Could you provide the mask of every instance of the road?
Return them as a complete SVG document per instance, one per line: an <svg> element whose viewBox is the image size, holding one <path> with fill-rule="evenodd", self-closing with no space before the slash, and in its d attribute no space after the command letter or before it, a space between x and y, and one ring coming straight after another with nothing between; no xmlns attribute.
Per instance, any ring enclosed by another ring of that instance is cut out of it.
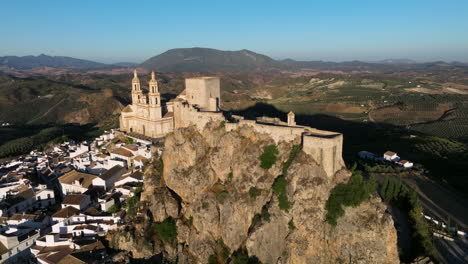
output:
<svg viewBox="0 0 468 264"><path fill-rule="evenodd" d="M434 243L437 248L441 254L444 262L451 264L468 264L468 240L464 237L457 237L454 242L439 238L434 238Z"/></svg>
<svg viewBox="0 0 468 264"><path fill-rule="evenodd" d="M436 182L422 175L418 176L410 175L412 176L403 176L402 179L409 187L417 192L425 213L442 221L447 222L449 217L451 222L457 224L460 230L468 232L468 200L465 198L459 195L454 191L447 189Z"/></svg>
<svg viewBox="0 0 468 264"><path fill-rule="evenodd" d="M417 192L417 193L425 214L444 222L447 223L449 217L452 224L457 223L458 229L468 233L468 200L455 192L442 186L436 182L422 175L407 174L400 177L406 185ZM468 264L468 241L466 237L458 236L453 242L434 237L434 243L439 252L440 252L444 262L450 264ZM379 182L383 182L383 176L377 176Z"/></svg>

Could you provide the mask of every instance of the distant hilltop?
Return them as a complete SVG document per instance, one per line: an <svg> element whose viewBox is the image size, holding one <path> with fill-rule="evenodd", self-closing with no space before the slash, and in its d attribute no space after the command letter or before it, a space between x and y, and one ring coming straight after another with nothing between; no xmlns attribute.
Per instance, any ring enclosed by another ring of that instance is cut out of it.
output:
<svg viewBox="0 0 468 264"><path fill-rule="evenodd" d="M468 67L468 64L459 62L446 62L442 61L419 63L409 59L388 59L375 62L353 61L338 62L320 61L299 61L291 59L278 60L246 49L235 51L228 51L209 48L193 47L195 48L182 48L172 49L150 58L140 64L127 62L108 64L62 56L50 56L42 54L38 56L10 56L0 57L0 66L18 70L28 70L41 67L78 69L97 69L104 70L124 68L143 68L149 71L166 72L254 72L277 71L299 71L303 69L309 69L329 71L370 71L377 72L409 70L438 70L449 67Z"/></svg>
<svg viewBox="0 0 468 264"><path fill-rule="evenodd" d="M106 65L105 64L87 60L78 59L70 57L58 56L50 56L43 54L37 56L24 56L20 57L16 56L8 56L0 57L0 65L15 69L31 69L39 67L67 68L91 68L98 67Z"/></svg>

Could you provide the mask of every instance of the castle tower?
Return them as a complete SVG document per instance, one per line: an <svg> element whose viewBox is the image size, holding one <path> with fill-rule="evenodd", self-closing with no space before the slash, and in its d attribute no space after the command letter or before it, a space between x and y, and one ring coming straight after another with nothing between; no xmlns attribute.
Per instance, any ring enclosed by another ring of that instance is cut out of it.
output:
<svg viewBox="0 0 468 264"><path fill-rule="evenodd" d="M287 116L288 118L287 122L288 126L296 126L295 118L295 114L291 111L290 111Z"/></svg>
<svg viewBox="0 0 468 264"><path fill-rule="evenodd" d="M140 97L144 94L142 94L140 85L140 81L137 74L137 70L135 68L134 72L134 76L132 80L132 104L138 104L140 101Z"/></svg>

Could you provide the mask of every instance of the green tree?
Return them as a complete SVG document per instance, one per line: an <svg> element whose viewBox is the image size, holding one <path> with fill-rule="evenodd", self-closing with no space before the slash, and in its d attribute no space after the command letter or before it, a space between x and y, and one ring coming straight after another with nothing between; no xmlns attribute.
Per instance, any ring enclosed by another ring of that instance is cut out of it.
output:
<svg viewBox="0 0 468 264"><path fill-rule="evenodd" d="M167 217L163 222L158 222L153 224L153 227L156 232L156 233L160 239L166 242L170 242L174 241L177 236L177 228L175 220L171 217Z"/></svg>
<svg viewBox="0 0 468 264"><path fill-rule="evenodd" d="M277 160L277 156L279 153L276 146L276 145L271 144L273 145L268 145L264 147L264 149L263 153L260 157L260 163L261 161L260 167L264 169L270 169L276 161Z"/></svg>

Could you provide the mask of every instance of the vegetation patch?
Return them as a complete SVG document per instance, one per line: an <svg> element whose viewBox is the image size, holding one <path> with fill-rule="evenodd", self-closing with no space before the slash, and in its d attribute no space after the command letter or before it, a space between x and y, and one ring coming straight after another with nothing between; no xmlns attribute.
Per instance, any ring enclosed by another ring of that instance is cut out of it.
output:
<svg viewBox="0 0 468 264"><path fill-rule="evenodd" d="M153 224L153 228L160 239L166 242L171 242L175 240L177 236L177 228L175 220L171 217L167 217L163 222L158 222Z"/></svg>
<svg viewBox="0 0 468 264"><path fill-rule="evenodd" d="M250 198L254 199L261 194L261 190L255 187L251 187L249 190L249 194Z"/></svg>
<svg viewBox="0 0 468 264"><path fill-rule="evenodd" d="M115 213L119 211L121 210L119 209L121 209L119 205L113 204L115 205L113 205L106 211L109 213Z"/></svg>
<svg viewBox="0 0 468 264"><path fill-rule="evenodd" d="M385 201L399 208L408 215L411 232L411 249L400 257L406 261L410 261L419 256L428 256L435 260L438 258L438 253L433 244L429 229L427 224L423 217L423 210L420 204L415 191L408 188L403 184L400 178L389 178L387 175L384 180L380 189L380 194Z"/></svg>
<svg viewBox="0 0 468 264"><path fill-rule="evenodd" d="M268 211L267 205L266 205L262 207L262 209L261 213L257 214L253 217L251 225L249 229L249 232L259 223L262 221L269 222L270 220L270 216L271 216L269 212Z"/></svg>
<svg viewBox="0 0 468 264"><path fill-rule="evenodd" d="M228 260L231 254L229 248L225 245L223 240L221 239L223 238L219 238L216 242L215 250L214 254L209 256L208 263L211 264L222 264L227 263Z"/></svg>
<svg viewBox="0 0 468 264"><path fill-rule="evenodd" d="M376 190L376 180L372 177L367 180L363 178L361 171L353 171L353 174L349 180L347 184L342 183L337 185L331 190L330 195L326 203L325 207L327 211L326 216L326 220L331 226L336 226L338 218L344 215L344 211L343 206L349 206L356 207L369 198Z"/></svg>
<svg viewBox="0 0 468 264"><path fill-rule="evenodd" d="M260 167L264 169L270 169L275 163L277 159L277 156L279 153L277 148L276 145L272 144L273 145L268 145L264 147L264 149L263 153L260 157L260 163L261 161Z"/></svg>
<svg viewBox="0 0 468 264"><path fill-rule="evenodd" d="M229 263L236 264L261 264L257 257L253 256L249 256L248 252L246 248L241 248L233 254L232 261Z"/></svg>
<svg viewBox="0 0 468 264"><path fill-rule="evenodd" d="M293 219L291 219L288 223L288 229L291 231L295 230L296 228L294 224Z"/></svg>
<svg viewBox="0 0 468 264"><path fill-rule="evenodd" d="M273 191L277 196L279 203L279 208L286 212L288 212L290 208L291 205L288 199L286 187L287 187L287 182L284 175L279 175L275 180L273 184Z"/></svg>
<svg viewBox="0 0 468 264"><path fill-rule="evenodd" d="M127 144L133 144L134 143L134 139L130 137L126 137L125 142Z"/></svg>
<svg viewBox="0 0 468 264"><path fill-rule="evenodd" d="M300 151L301 151L301 146L299 145L294 145L291 151L287 161L284 162L282 168L282 174L286 176L288 168L289 168L292 162Z"/></svg>

